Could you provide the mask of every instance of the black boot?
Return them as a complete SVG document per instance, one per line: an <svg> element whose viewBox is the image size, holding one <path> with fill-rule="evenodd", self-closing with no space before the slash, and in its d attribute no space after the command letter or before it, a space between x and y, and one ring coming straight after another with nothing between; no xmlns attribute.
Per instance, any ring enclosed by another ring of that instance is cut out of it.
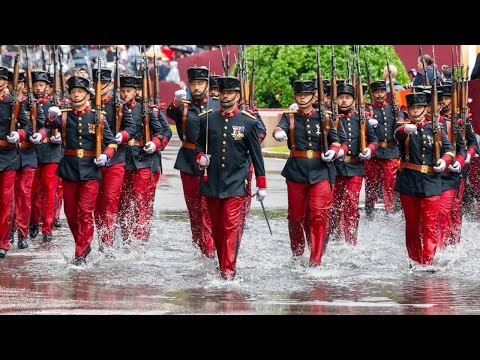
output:
<svg viewBox="0 0 480 360"><path fill-rule="evenodd" d="M53 225L58 228L61 227L61 224L59 219L55 219L54 221L53 219Z"/></svg>
<svg viewBox="0 0 480 360"><path fill-rule="evenodd" d="M366 219L368 220L372 220L373 218L374 207L366 204L365 207Z"/></svg>
<svg viewBox="0 0 480 360"><path fill-rule="evenodd" d="M29 230L29 234L31 238L36 238L39 232L39 224L31 224Z"/></svg>
<svg viewBox="0 0 480 360"><path fill-rule="evenodd" d="M53 238L52 235L53 234L48 234L44 233L43 236L43 241L46 242L51 242Z"/></svg>
<svg viewBox="0 0 480 360"><path fill-rule="evenodd" d="M72 262L73 265L78 266L86 265L86 261L85 257L81 256L76 256Z"/></svg>
<svg viewBox="0 0 480 360"><path fill-rule="evenodd" d="M26 240L27 239L19 235L18 238L18 245L17 243L18 249L24 249L28 248L29 245L28 244Z"/></svg>
<svg viewBox="0 0 480 360"><path fill-rule="evenodd" d="M0 248L0 258L5 258L6 256L7 250L6 250L2 248L1 250Z"/></svg>
<svg viewBox="0 0 480 360"><path fill-rule="evenodd" d="M10 244L14 244L14 239L15 229L11 231L10 236Z"/></svg>

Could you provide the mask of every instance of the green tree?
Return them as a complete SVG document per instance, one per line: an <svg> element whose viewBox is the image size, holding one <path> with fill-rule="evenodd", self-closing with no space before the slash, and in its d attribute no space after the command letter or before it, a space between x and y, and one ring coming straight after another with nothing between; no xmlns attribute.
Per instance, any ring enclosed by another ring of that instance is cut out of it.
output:
<svg viewBox="0 0 480 360"><path fill-rule="evenodd" d="M254 45L247 48L247 56L251 65L252 56L255 56L255 97L258 102L258 107L269 108L286 108L294 101L292 85L294 80L302 79L312 79L316 77L316 49L320 49L322 77L330 80L332 71L331 66L331 45ZM364 56L367 60L371 81L382 79L383 69L386 64L385 51L387 52L389 62L397 67L398 73L396 78L399 83L406 83L410 81L405 68L392 46L388 45L366 45L360 47L361 76L363 84L367 82ZM350 45L334 45L335 50L337 77L341 79L347 77L347 62L352 63L353 56Z"/></svg>

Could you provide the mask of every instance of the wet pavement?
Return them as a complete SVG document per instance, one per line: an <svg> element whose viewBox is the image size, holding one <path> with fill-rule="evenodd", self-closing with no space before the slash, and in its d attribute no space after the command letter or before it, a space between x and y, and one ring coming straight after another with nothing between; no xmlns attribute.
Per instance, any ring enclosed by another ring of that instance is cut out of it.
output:
<svg viewBox="0 0 480 360"><path fill-rule="evenodd" d="M178 171L173 168L179 142L175 138L164 153L164 172L157 190L151 240L144 246L133 246L125 250L117 240L114 246L114 258L107 258L99 251L96 237L85 267L70 265L74 249L72 237L63 216L62 228L55 229L53 243L43 243L41 239L28 240L30 248L18 251L16 243L5 259L0 259L0 314L476 314L480 313L478 294L480 290L480 278L478 232L480 228L477 222L465 221L462 231L462 243L436 255L436 273L409 271L404 239L404 223L401 213L388 217L379 209L373 222L367 222L361 212L358 246L353 247L341 241L329 242L321 267L308 268L308 249L301 261L292 261L286 217L287 196L285 181L280 175L285 159L266 159L267 178L269 188L265 204L273 232L271 237L259 204L254 200L238 256L236 280L224 282L216 272L216 260L205 259L191 243L189 224Z"/></svg>

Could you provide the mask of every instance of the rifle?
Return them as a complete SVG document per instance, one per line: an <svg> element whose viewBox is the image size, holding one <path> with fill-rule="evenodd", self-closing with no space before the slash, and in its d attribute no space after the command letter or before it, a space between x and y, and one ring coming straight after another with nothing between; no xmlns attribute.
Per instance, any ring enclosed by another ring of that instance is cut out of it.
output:
<svg viewBox="0 0 480 360"><path fill-rule="evenodd" d="M60 72L59 76L60 80L61 94L61 100L68 99L68 93L66 90L65 81L63 73L63 55L62 51L58 51L58 55L59 63L60 69L59 67Z"/></svg>
<svg viewBox="0 0 480 360"><path fill-rule="evenodd" d="M467 64L465 76L463 79L462 88L463 106L461 110L462 126L462 134L464 141L466 138L466 130L468 111L468 79L469 65Z"/></svg>
<svg viewBox="0 0 480 360"><path fill-rule="evenodd" d="M19 50L15 56L14 67L13 78L12 95L11 93L12 99L11 106L10 129L10 133L15 132L16 130L17 118L20 106L20 103L18 99L18 93L17 86L18 88L19 67L21 48L19 45Z"/></svg>
<svg viewBox="0 0 480 360"><path fill-rule="evenodd" d="M148 59L145 55L143 59L142 83L142 116L144 128L143 129L143 135L145 144L151 141L150 126L150 117L148 111L147 112L148 107L149 97L150 97L149 92L149 85L148 87L149 79Z"/></svg>
<svg viewBox="0 0 480 360"><path fill-rule="evenodd" d="M367 80L369 92L370 100L371 103L373 103L373 98L371 86L371 81L370 74L367 61L365 51L364 53L364 59L366 70ZM390 84L392 84L391 82L391 78L390 80ZM387 65L388 63L388 58L387 60ZM385 52L386 54L386 50L385 48ZM389 72L390 74L390 71Z"/></svg>
<svg viewBox="0 0 480 360"><path fill-rule="evenodd" d="M252 66L251 75L251 79L249 85L249 105L251 109L255 108L256 107L255 104L255 52L253 52Z"/></svg>
<svg viewBox="0 0 480 360"><path fill-rule="evenodd" d="M385 53L387 65L388 73L389 85L390 83L391 103L392 109L394 124L396 125L398 114L398 108L396 100L396 91L391 72L387 52L385 47Z"/></svg>
<svg viewBox="0 0 480 360"><path fill-rule="evenodd" d="M363 88L361 78L360 68L359 51L359 47L358 50L355 54L357 73L356 89L358 100L356 103L357 110L359 118L360 126L359 142L360 146L360 152L364 153L366 146L366 122L364 110L364 101Z"/></svg>
<svg viewBox="0 0 480 360"><path fill-rule="evenodd" d="M41 50L42 54L42 69L43 71L47 71L47 65L46 58L43 46L42 46Z"/></svg>
<svg viewBox="0 0 480 360"><path fill-rule="evenodd" d="M331 92L331 105L333 126L337 129L338 119L338 105L336 100L337 98L337 79L336 64L336 60L334 50L334 46L333 44L331 49L332 51L331 55L332 61L332 70L331 89L330 94Z"/></svg>
<svg viewBox="0 0 480 360"><path fill-rule="evenodd" d="M434 62L433 69L433 81L431 93L431 102L432 120L432 124L433 130L435 137L435 163L437 163L440 158L440 154L442 145L442 129L439 123L438 103L437 88L437 72L436 65Z"/></svg>
<svg viewBox="0 0 480 360"><path fill-rule="evenodd" d="M451 110L450 112L451 116L451 120L452 132L451 134L452 138L450 138L453 149L456 149L457 136L458 126L458 121L459 115L458 108L457 87L457 83L455 71L456 67L454 63L454 56L453 45L452 48L452 83L451 106Z"/></svg>
<svg viewBox="0 0 480 360"><path fill-rule="evenodd" d="M424 70L423 83L423 85L429 86L429 80L427 74L427 70L426 63L424 58L422 46L420 44L419 47L419 53L422 61L422 65Z"/></svg>
<svg viewBox="0 0 480 360"><path fill-rule="evenodd" d="M57 45L53 45L53 88L52 105L54 106L58 106L59 104L58 83L57 62L57 58L58 50ZM58 136L59 130L60 129L56 128L51 131L54 136ZM62 74L59 75L62 76Z"/></svg>
<svg viewBox="0 0 480 360"><path fill-rule="evenodd" d="M222 64L223 72L223 76L227 76L228 74L228 68L227 68L223 52L223 47L224 46L220 45L220 51Z"/></svg>
<svg viewBox="0 0 480 360"><path fill-rule="evenodd" d="M34 96L32 84L32 78L30 66L29 62L28 49L25 44L25 58L26 74L27 84L26 82L28 92L27 99L28 107L30 111L29 115L30 121L32 125L33 133L37 133L37 104Z"/></svg>
<svg viewBox="0 0 480 360"><path fill-rule="evenodd" d="M320 55L320 51L317 47L316 53L317 73L316 72L317 84L317 92L319 107L319 122L321 142L321 150L324 155L328 150L328 143L326 127L326 120L325 103L324 96L323 79L321 74ZM330 169L331 162L326 162L329 180L330 190L333 190L331 174Z"/></svg>
<svg viewBox="0 0 480 360"><path fill-rule="evenodd" d="M96 158L98 159L102 152L102 146L103 130L104 124L101 118L102 114L101 115L102 107L101 92L102 88L101 85L101 59L98 55L98 66L97 77L95 87L95 126L96 148Z"/></svg>
<svg viewBox="0 0 480 360"><path fill-rule="evenodd" d="M207 101L206 112L207 110L206 117L206 137L205 150L205 154L208 154L208 130L209 122L210 96L208 96ZM203 178L204 176L204 182L208 182L208 176L207 167L204 167L203 172L204 170ZM209 88L210 82L210 77L209 75L207 82L207 88ZM208 74L210 74L210 67L211 69L210 62L209 63L208 70Z"/></svg>
<svg viewBox="0 0 480 360"><path fill-rule="evenodd" d="M116 45L115 54L115 62L114 77L115 75L114 82L114 100L115 114L115 118L113 122L113 126L112 133L117 134L120 128L122 119L123 111L123 107L120 94L120 79L118 59L118 48Z"/></svg>
<svg viewBox="0 0 480 360"><path fill-rule="evenodd" d="M158 70L156 62L155 45L151 45L153 46L154 53L153 60L154 71L153 84L153 103L158 106L159 102L160 102L159 97L159 77Z"/></svg>

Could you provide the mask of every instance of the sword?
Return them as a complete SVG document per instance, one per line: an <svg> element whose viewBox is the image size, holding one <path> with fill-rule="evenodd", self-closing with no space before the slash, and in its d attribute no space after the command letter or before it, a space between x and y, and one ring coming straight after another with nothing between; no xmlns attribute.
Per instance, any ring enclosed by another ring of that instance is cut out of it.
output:
<svg viewBox="0 0 480 360"><path fill-rule="evenodd" d="M272 230L270 225L269 222L266 212L263 202L264 201L260 201L265 219L267 223L271 236L273 236Z"/></svg>

